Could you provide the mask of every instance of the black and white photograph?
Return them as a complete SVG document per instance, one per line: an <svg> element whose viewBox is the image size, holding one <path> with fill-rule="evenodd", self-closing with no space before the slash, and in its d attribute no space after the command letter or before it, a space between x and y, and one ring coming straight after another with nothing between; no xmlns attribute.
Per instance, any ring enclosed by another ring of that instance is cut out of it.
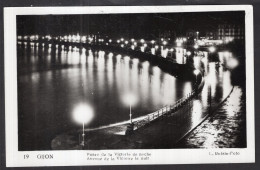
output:
<svg viewBox="0 0 260 170"><path fill-rule="evenodd" d="M11 130L6 144L13 140L16 146L6 152L11 151L29 153L23 155L21 159L40 159L51 160L57 158L51 152L70 153L85 152L85 161L104 161L110 159L109 164L118 164L112 161L133 161L135 151L141 151L137 160L143 164L163 156L156 155L156 151L171 153L189 163L185 154L180 154L183 150L192 152L205 151L207 156L213 159L219 155L248 157L241 152L254 148L253 123L254 118L253 105L253 66L249 65L253 60L251 39L250 28L245 26L249 11L240 6L236 9L227 6L226 10L201 10L192 11L193 7L188 7L183 11L171 9L166 10L162 7L155 10L148 8L121 7L83 8L77 12L77 8L65 8L63 12L49 13L43 8L31 10L24 8L13 15L14 21L5 21L9 26L12 22L15 26L13 33L6 35L14 48L10 54L13 58L11 66L6 69L6 78L16 85L10 85L10 93L9 97L17 102L14 106L10 103L5 107L14 107L8 116L6 111L7 132ZM48 152L32 158L29 152ZM255 156L252 151L250 159ZM4 31L9 31L7 25ZM111 158L106 158L111 153ZM228 151L217 149L229 149Z"/></svg>

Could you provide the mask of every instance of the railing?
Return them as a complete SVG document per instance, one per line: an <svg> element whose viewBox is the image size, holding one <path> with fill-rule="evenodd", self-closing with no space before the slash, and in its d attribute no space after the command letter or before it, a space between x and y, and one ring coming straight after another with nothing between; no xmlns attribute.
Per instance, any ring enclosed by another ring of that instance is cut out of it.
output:
<svg viewBox="0 0 260 170"><path fill-rule="evenodd" d="M169 116L171 114L175 112L183 106L188 102L196 95L201 91L204 85L204 80L202 80L199 86L196 88L190 93L189 93L184 97L180 99L173 104L168 106L166 106L155 112L149 114L144 118L140 120L133 121L134 129L135 130L136 130L156 120L165 116Z"/></svg>

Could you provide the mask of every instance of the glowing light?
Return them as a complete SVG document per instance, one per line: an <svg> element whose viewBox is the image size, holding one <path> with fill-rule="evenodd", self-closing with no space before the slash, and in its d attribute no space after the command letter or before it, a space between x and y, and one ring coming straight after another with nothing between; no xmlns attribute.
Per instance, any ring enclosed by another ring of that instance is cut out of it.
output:
<svg viewBox="0 0 260 170"><path fill-rule="evenodd" d="M236 68L239 64L239 62L236 58L232 57L227 61L227 67L231 68L232 69Z"/></svg>
<svg viewBox="0 0 260 170"><path fill-rule="evenodd" d="M202 105L200 101L198 100L194 100L193 103L193 105L191 117L191 121L193 126L197 125L201 120L202 114Z"/></svg>
<svg viewBox="0 0 260 170"><path fill-rule="evenodd" d="M134 45L137 46L137 42L134 42Z"/></svg>
<svg viewBox="0 0 260 170"><path fill-rule="evenodd" d="M110 44L112 41L112 39L109 39Z"/></svg>
<svg viewBox="0 0 260 170"><path fill-rule="evenodd" d="M163 45L166 45L168 43L165 41L163 41Z"/></svg>
<svg viewBox="0 0 260 170"><path fill-rule="evenodd" d="M216 48L212 46L210 47L209 48L210 53L211 52L215 52L216 50Z"/></svg>
<svg viewBox="0 0 260 170"><path fill-rule="evenodd" d="M116 56L118 62L121 58L123 56L119 54L119 55Z"/></svg>
<svg viewBox="0 0 260 170"><path fill-rule="evenodd" d="M155 48L151 48L151 52L154 56L155 54Z"/></svg>
<svg viewBox="0 0 260 170"><path fill-rule="evenodd" d="M88 39L91 43L93 40L93 38L89 37Z"/></svg>
<svg viewBox="0 0 260 170"><path fill-rule="evenodd" d="M130 93L126 93L123 97L123 102L127 105L131 105L132 106L136 104L138 100L137 99L136 95L133 95L135 94L128 92Z"/></svg>
<svg viewBox="0 0 260 170"><path fill-rule="evenodd" d="M153 75L157 77L159 77L161 72L160 68L158 66L154 66L153 69Z"/></svg>
<svg viewBox="0 0 260 170"><path fill-rule="evenodd" d="M98 54L100 56L104 56L105 54L105 52L103 51L99 51Z"/></svg>
<svg viewBox="0 0 260 170"><path fill-rule="evenodd" d="M190 56L191 54L191 52L189 50L187 53L187 56Z"/></svg>
<svg viewBox="0 0 260 170"><path fill-rule="evenodd" d="M140 42L143 43L144 43L144 39L141 39Z"/></svg>
<svg viewBox="0 0 260 170"><path fill-rule="evenodd" d="M121 41L124 41L124 38L121 38Z"/></svg>
<svg viewBox="0 0 260 170"><path fill-rule="evenodd" d="M137 65L139 61L139 59L136 59L136 58L131 61L133 61L133 65Z"/></svg>
<svg viewBox="0 0 260 170"><path fill-rule="evenodd" d="M120 40L117 40L117 43L120 43Z"/></svg>
<svg viewBox="0 0 260 170"><path fill-rule="evenodd" d="M162 50L162 57L166 58L168 54L168 48L164 49L166 50Z"/></svg>
<svg viewBox="0 0 260 170"><path fill-rule="evenodd" d="M194 65L194 68L199 69L197 68L201 68L201 58L198 56L194 56L193 59L194 63L193 61Z"/></svg>
<svg viewBox="0 0 260 170"><path fill-rule="evenodd" d="M128 41L125 41L125 44L128 44Z"/></svg>
<svg viewBox="0 0 260 170"><path fill-rule="evenodd" d="M110 52L108 56L111 57L113 56L113 53Z"/></svg>
<svg viewBox="0 0 260 170"><path fill-rule="evenodd" d="M200 71L196 69L195 71L194 69L194 74L197 76L200 72Z"/></svg>
<svg viewBox="0 0 260 170"><path fill-rule="evenodd" d="M89 105L85 104L81 104L79 105L75 108L73 112L73 116L74 120L78 123L88 124L94 117L94 113L92 108Z"/></svg>
<svg viewBox="0 0 260 170"><path fill-rule="evenodd" d="M130 58L129 56L125 56L124 59L124 60L127 64L128 62L129 64Z"/></svg>
<svg viewBox="0 0 260 170"><path fill-rule="evenodd" d="M132 38L131 41L132 42L136 41Z"/></svg>
<svg viewBox="0 0 260 170"><path fill-rule="evenodd" d="M153 44L156 42L153 40L150 42Z"/></svg>
<svg viewBox="0 0 260 170"><path fill-rule="evenodd" d="M144 47L147 47L147 44L145 42Z"/></svg>
<svg viewBox="0 0 260 170"><path fill-rule="evenodd" d="M199 47L198 43L197 45L196 43L194 46L195 49L198 49Z"/></svg>
<svg viewBox="0 0 260 170"><path fill-rule="evenodd" d="M82 42L85 42L87 38L85 37L87 36L83 36L81 39Z"/></svg>
<svg viewBox="0 0 260 170"><path fill-rule="evenodd" d="M121 44L122 49L124 46L124 44Z"/></svg>
<svg viewBox="0 0 260 170"><path fill-rule="evenodd" d="M158 49L160 47L157 45L156 44L155 49Z"/></svg>

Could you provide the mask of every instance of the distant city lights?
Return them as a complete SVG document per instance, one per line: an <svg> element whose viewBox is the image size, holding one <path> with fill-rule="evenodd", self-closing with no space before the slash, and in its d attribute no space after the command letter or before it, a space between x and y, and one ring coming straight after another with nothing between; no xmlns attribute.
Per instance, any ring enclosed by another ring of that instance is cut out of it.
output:
<svg viewBox="0 0 260 170"><path fill-rule="evenodd" d="M198 43L197 45L196 43L194 46L195 49L198 49L199 47Z"/></svg>
<svg viewBox="0 0 260 170"><path fill-rule="evenodd" d="M214 46L210 46L212 47L209 47L209 51L212 53L216 51L216 48Z"/></svg>

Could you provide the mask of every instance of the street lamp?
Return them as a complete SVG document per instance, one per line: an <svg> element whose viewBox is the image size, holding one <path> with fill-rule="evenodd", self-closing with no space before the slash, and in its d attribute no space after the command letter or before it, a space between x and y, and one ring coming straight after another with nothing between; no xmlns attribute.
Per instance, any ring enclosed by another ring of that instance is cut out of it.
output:
<svg viewBox="0 0 260 170"><path fill-rule="evenodd" d="M199 47L198 44L195 44L194 47L196 49L200 48Z"/></svg>
<svg viewBox="0 0 260 170"><path fill-rule="evenodd" d="M163 41L163 45L166 45L168 43L165 41Z"/></svg>
<svg viewBox="0 0 260 170"><path fill-rule="evenodd" d="M197 68L195 71L194 69L194 73L196 76L196 85L197 83L197 76L200 72Z"/></svg>
<svg viewBox="0 0 260 170"><path fill-rule="evenodd" d="M171 54L171 58L172 57L174 49L172 48L170 50Z"/></svg>
<svg viewBox="0 0 260 170"><path fill-rule="evenodd" d="M73 112L73 116L74 120L78 123L81 123L82 125L82 141L81 145L84 146L85 142L84 138L85 136L84 125L90 123L91 120L93 119L94 115L93 109L89 105L85 104L81 104L79 105L75 108Z"/></svg>
<svg viewBox="0 0 260 170"><path fill-rule="evenodd" d="M153 48L154 46L155 40L151 40L152 46Z"/></svg>
<svg viewBox="0 0 260 170"><path fill-rule="evenodd" d="M130 114L129 112L130 121L129 119L131 125L132 123L132 114L131 107L137 103L137 99L135 95L131 93L128 93L123 96L123 100L125 104L129 105L130 109Z"/></svg>
<svg viewBox="0 0 260 170"><path fill-rule="evenodd" d="M212 47L209 47L209 51L212 53L215 52L216 48L214 46L210 46Z"/></svg>
<svg viewBox="0 0 260 170"><path fill-rule="evenodd" d="M197 30L196 34L197 32L197 41L199 38L199 32Z"/></svg>

